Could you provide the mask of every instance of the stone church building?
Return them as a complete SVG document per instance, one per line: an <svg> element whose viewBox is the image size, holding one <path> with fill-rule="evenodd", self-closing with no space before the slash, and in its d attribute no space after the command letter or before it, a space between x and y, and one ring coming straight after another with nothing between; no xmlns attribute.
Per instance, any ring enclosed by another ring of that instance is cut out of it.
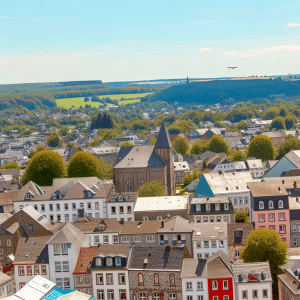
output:
<svg viewBox="0 0 300 300"><path fill-rule="evenodd" d="M172 146L168 131L164 122L160 129L155 146L144 146L124 147L119 151L122 151L121 155L122 159L118 162L114 168L114 181L116 189L121 193L124 192L136 192L144 183L153 181L154 180L162 181L167 195L175 195L174 163Z"/></svg>

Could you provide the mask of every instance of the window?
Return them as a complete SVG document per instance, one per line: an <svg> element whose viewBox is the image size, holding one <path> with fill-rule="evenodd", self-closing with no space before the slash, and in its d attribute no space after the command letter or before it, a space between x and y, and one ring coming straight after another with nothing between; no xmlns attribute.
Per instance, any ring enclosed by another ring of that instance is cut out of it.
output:
<svg viewBox="0 0 300 300"><path fill-rule="evenodd" d="M103 238L103 242L104 244L108 244L109 242L109 236L108 235L104 235Z"/></svg>
<svg viewBox="0 0 300 300"><path fill-rule="evenodd" d="M92 205L91 202L87 202L87 209L90 210L92 209Z"/></svg>
<svg viewBox="0 0 300 300"><path fill-rule="evenodd" d="M57 216L57 221L61 221L61 215L59 213Z"/></svg>
<svg viewBox="0 0 300 300"><path fill-rule="evenodd" d="M100 242L99 235L95 235L94 238L94 245L98 245Z"/></svg>
<svg viewBox="0 0 300 300"><path fill-rule="evenodd" d="M122 243L129 243L129 237L128 236L124 236L123 238L122 236Z"/></svg>
<svg viewBox="0 0 300 300"><path fill-rule="evenodd" d="M115 266L121 266L121 258L120 257L116 257L115 260Z"/></svg>
<svg viewBox="0 0 300 300"><path fill-rule="evenodd" d="M193 296L187 296L187 300L193 300Z"/></svg>
<svg viewBox="0 0 300 300"><path fill-rule="evenodd" d="M279 213L279 221L284 221L285 219L285 214L283 213Z"/></svg>
<svg viewBox="0 0 300 300"><path fill-rule="evenodd" d="M297 232L297 225L292 225L292 232Z"/></svg>
<svg viewBox="0 0 300 300"><path fill-rule="evenodd" d="M108 285L112 285L113 283L113 274L109 273L110 274L106 274L106 284Z"/></svg>
<svg viewBox="0 0 300 300"><path fill-rule="evenodd" d="M268 298L268 290L264 289L263 292L263 298Z"/></svg>
<svg viewBox="0 0 300 300"><path fill-rule="evenodd" d="M170 286L175 286L175 276L176 275L172 274L170 276Z"/></svg>
<svg viewBox="0 0 300 300"><path fill-rule="evenodd" d="M97 293L97 300L104 300L104 291L102 290L98 290Z"/></svg>
<svg viewBox="0 0 300 300"><path fill-rule="evenodd" d="M125 274L124 273L120 273L119 276L119 284L126 284L125 278Z"/></svg>
<svg viewBox="0 0 300 300"><path fill-rule="evenodd" d="M275 214L270 214L268 215L269 217L269 221L275 221Z"/></svg>
<svg viewBox="0 0 300 300"><path fill-rule="evenodd" d="M174 293L170 293L169 296L169 300L176 300L176 294Z"/></svg>
<svg viewBox="0 0 300 300"><path fill-rule="evenodd" d="M57 203L56 206L56 211L60 211L60 204Z"/></svg>
<svg viewBox="0 0 300 300"><path fill-rule="evenodd" d="M280 233L285 233L286 232L285 227L285 225L279 225L279 229Z"/></svg>
<svg viewBox="0 0 300 300"><path fill-rule="evenodd" d="M63 288L62 278L56 278L56 283L57 287L62 288Z"/></svg>
<svg viewBox="0 0 300 300"><path fill-rule="evenodd" d="M158 293L153 293L153 300L160 300L160 294Z"/></svg>
<svg viewBox="0 0 300 300"><path fill-rule="evenodd" d="M99 285L103 285L104 284L103 275L101 272L100 274L96 274L96 284Z"/></svg>
<svg viewBox="0 0 300 300"><path fill-rule="evenodd" d="M64 288L64 289L69 288L70 288L70 279L68 278L63 278Z"/></svg>
<svg viewBox="0 0 300 300"><path fill-rule="evenodd" d="M198 204L196 206L196 211L201 211L201 206L202 205Z"/></svg>
<svg viewBox="0 0 300 300"><path fill-rule="evenodd" d="M134 242L138 243L141 242L141 236L134 236Z"/></svg>
<svg viewBox="0 0 300 300"><path fill-rule="evenodd" d="M258 290L253 290L252 293L252 297L255 299L259 298L258 297Z"/></svg>
<svg viewBox="0 0 300 300"><path fill-rule="evenodd" d="M7 247L11 247L12 246L12 242L11 239L7 239Z"/></svg>
<svg viewBox="0 0 300 300"><path fill-rule="evenodd" d="M265 202L261 201L259 203L259 209L264 209L264 203Z"/></svg>
<svg viewBox="0 0 300 300"><path fill-rule="evenodd" d="M238 203L238 198L236 197L234 197L234 205L237 205Z"/></svg>
<svg viewBox="0 0 300 300"><path fill-rule="evenodd" d="M72 210L76 210L76 203L72 203Z"/></svg>
<svg viewBox="0 0 300 300"><path fill-rule="evenodd" d="M138 285L143 285L144 281L143 280L143 275L144 274L140 273L138 275Z"/></svg>
<svg viewBox="0 0 300 300"><path fill-rule="evenodd" d="M95 210L99 210L99 202L95 202Z"/></svg>
<svg viewBox="0 0 300 300"><path fill-rule="evenodd" d="M228 290L228 280L223 280L223 290Z"/></svg>
<svg viewBox="0 0 300 300"><path fill-rule="evenodd" d="M159 285L159 275L158 274L154 274L154 285Z"/></svg>
<svg viewBox="0 0 300 300"><path fill-rule="evenodd" d="M41 275L47 275L47 266L45 265L41 265Z"/></svg>
<svg viewBox="0 0 300 300"><path fill-rule="evenodd" d="M146 240L148 243L152 243L155 242L155 237L153 236L148 236L147 235Z"/></svg>
<svg viewBox="0 0 300 300"><path fill-rule="evenodd" d="M77 218L77 214L72 214L73 222L75 222Z"/></svg>
<svg viewBox="0 0 300 300"><path fill-rule="evenodd" d="M202 295L198 295L197 298L197 300L204 300L204 296Z"/></svg>
<svg viewBox="0 0 300 300"><path fill-rule="evenodd" d="M19 285L19 289L21 289L25 286L25 282L20 282Z"/></svg>
<svg viewBox="0 0 300 300"><path fill-rule="evenodd" d="M114 291L112 290L108 290L108 300L113 300L114 298Z"/></svg>
<svg viewBox="0 0 300 300"><path fill-rule="evenodd" d="M246 197L244 198L245 204L248 204L248 197Z"/></svg>
<svg viewBox="0 0 300 300"><path fill-rule="evenodd" d="M214 222L214 216L210 216L210 222Z"/></svg>
<svg viewBox="0 0 300 300"><path fill-rule="evenodd" d="M192 282L186 282L186 289L187 291L191 291L192 289Z"/></svg>
<svg viewBox="0 0 300 300"><path fill-rule="evenodd" d="M143 221L149 221L149 217L147 216L143 216Z"/></svg>
<svg viewBox="0 0 300 300"><path fill-rule="evenodd" d="M120 290L120 299L122 300L126 299L126 290Z"/></svg>
<svg viewBox="0 0 300 300"><path fill-rule="evenodd" d="M25 196L25 199L29 200L32 199L32 195L29 193L28 192Z"/></svg>
<svg viewBox="0 0 300 300"><path fill-rule="evenodd" d="M229 296L225 295L227 296L223 296L223 300L229 300Z"/></svg>
<svg viewBox="0 0 300 300"><path fill-rule="evenodd" d="M197 282L197 290L203 290L203 283L204 282L201 281Z"/></svg>
<svg viewBox="0 0 300 300"><path fill-rule="evenodd" d="M212 283L212 290L217 290L218 288L218 282L215 280L213 280Z"/></svg>
<svg viewBox="0 0 300 300"><path fill-rule="evenodd" d="M297 246L297 238L293 238L293 246Z"/></svg>
<svg viewBox="0 0 300 300"><path fill-rule="evenodd" d="M224 210L229 210L229 204L224 204Z"/></svg>
<svg viewBox="0 0 300 300"><path fill-rule="evenodd" d="M113 235L113 242L114 244L118 244L119 240L118 239L118 235Z"/></svg>
<svg viewBox="0 0 300 300"><path fill-rule="evenodd" d="M0 249L0 259L3 259L3 249Z"/></svg>
<svg viewBox="0 0 300 300"><path fill-rule="evenodd" d="M111 257L107 257L106 260L106 265L108 266L112 266L113 264L112 258Z"/></svg>
<svg viewBox="0 0 300 300"><path fill-rule="evenodd" d="M55 262L55 272L61 272L62 271L61 268L61 262Z"/></svg>
<svg viewBox="0 0 300 300"><path fill-rule="evenodd" d="M243 290L245 291L242 291L242 299L248 299L248 294L247 290Z"/></svg>
<svg viewBox="0 0 300 300"><path fill-rule="evenodd" d="M264 222L265 220L265 215L263 214L259 214L259 222Z"/></svg>
<svg viewBox="0 0 300 300"><path fill-rule="evenodd" d="M219 247L222 247L220 248L224 247L224 242L225 241L221 240L219 242Z"/></svg>
<svg viewBox="0 0 300 300"><path fill-rule="evenodd" d="M160 221L162 221L162 216L157 216L157 220Z"/></svg>
<svg viewBox="0 0 300 300"><path fill-rule="evenodd" d="M119 212L120 214L124 214L124 207L122 206L119 207Z"/></svg>
<svg viewBox="0 0 300 300"><path fill-rule="evenodd" d="M19 266L18 269L19 276L24 276L25 274L24 270L24 266Z"/></svg>
<svg viewBox="0 0 300 300"><path fill-rule="evenodd" d="M132 213L132 207L131 206L127 206L127 213L130 214Z"/></svg>
<svg viewBox="0 0 300 300"><path fill-rule="evenodd" d="M278 208L284 208L283 200L279 200L278 203Z"/></svg>
<svg viewBox="0 0 300 300"><path fill-rule="evenodd" d="M210 204L206 204L206 211L210 211Z"/></svg>
<svg viewBox="0 0 300 300"><path fill-rule="evenodd" d="M27 276L32 276L32 267L31 266L27 266Z"/></svg>
<svg viewBox="0 0 300 300"><path fill-rule="evenodd" d="M69 272L69 262L68 261L64 261L62 262L63 272Z"/></svg>
<svg viewBox="0 0 300 300"><path fill-rule="evenodd" d="M143 186L144 182L145 181L141 180L139 182L139 188L141 188Z"/></svg>
<svg viewBox="0 0 300 300"><path fill-rule="evenodd" d="M41 206L41 211L44 212L45 212L45 205L43 203Z"/></svg>
<svg viewBox="0 0 300 300"><path fill-rule="evenodd" d="M111 208L111 214L116 214L116 208L117 207L113 206Z"/></svg>
<svg viewBox="0 0 300 300"><path fill-rule="evenodd" d="M201 223L201 216L196 216L196 223Z"/></svg>
<svg viewBox="0 0 300 300"><path fill-rule="evenodd" d="M139 293L139 300L146 300L146 293Z"/></svg>
<svg viewBox="0 0 300 300"><path fill-rule="evenodd" d="M66 202L64 205L64 210L67 211L68 209L68 204Z"/></svg>
<svg viewBox="0 0 300 300"><path fill-rule="evenodd" d="M208 217L206 216L203 217L203 222L208 222Z"/></svg>
<svg viewBox="0 0 300 300"><path fill-rule="evenodd" d="M217 222L221 222L221 216L217 216Z"/></svg>
<svg viewBox="0 0 300 300"><path fill-rule="evenodd" d="M84 203L80 203L80 208L84 208Z"/></svg>
<svg viewBox="0 0 300 300"><path fill-rule="evenodd" d="M201 248L201 241L197 241L199 242L196 242L196 247L197 249Z"/></svg>
<svg viewBox="0 0 300 300"><path fill-rule="evenodd" d="M209 248L209 241L204 241L204 248Z"/></svg>
<svg viewBox="0 0 300 300"><path fill-rule="evenodd" d="M131 180L127 180L127 192L131 192L132 190L132 181Z"/></svg>
<svg viewBox="0 0 300 300"><path fill-rule="evenodd" d="M211 246L212 248L216 248L217 246L217 244L216 240L212 240L214 241L211 241Z"/></svg>
<svg viewBox="0 0 300 300"><path fill-rule="evenodd" d="M274 208L273 203L273 202L271 199L268 203L268 207L269 209L273 209Z"/></svg>
<svg viewBox="0 0 300 300"><path fill-rule="evenodd" d="M235 258L240 258L240 255L239 250L235 250Z"/></svg>
<svg viewBox="0 0 300 300"><path fill-rule="evenodd" d="M243 197L239 197L239 204L242 205L243 205Z"/></svg>
<svg viewBox="0 0 300 300"><path fill-rule="evenodd" d="M34 275L39 275L39 265L35 265L34 268Z"/></svg>
<svg viewBox="0 0 300 300"><path fill-rule="evenodd" d="M20 204L19 209L22 210L24 206L22 204L21 206Z"/></svg>

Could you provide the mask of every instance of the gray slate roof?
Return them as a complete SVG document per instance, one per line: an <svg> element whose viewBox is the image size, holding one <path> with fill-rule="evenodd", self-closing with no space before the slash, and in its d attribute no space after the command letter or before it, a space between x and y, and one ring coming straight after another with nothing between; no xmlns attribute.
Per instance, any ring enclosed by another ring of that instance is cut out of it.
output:
<svg viewBox="0 0 300 300"><path fill-rule="evenodd" d="M155 148L172 148L172 145L167 128L165 123L163 122L160 129L155 146Z"/></svg>
<svg viewBox="0 0 300 300"><path fill-rule="evenodd" d="M129 265L129 269L144 269L148 270L155 269L159 269L163 270L165 269L170 270L175 270L180 271L182 265L184 252L184 248L171 247L169 252L166 251L166 248L162 247L133 247L132 252L131 260ZM149 259L146 265L144 262L145 259Z"/></svg>

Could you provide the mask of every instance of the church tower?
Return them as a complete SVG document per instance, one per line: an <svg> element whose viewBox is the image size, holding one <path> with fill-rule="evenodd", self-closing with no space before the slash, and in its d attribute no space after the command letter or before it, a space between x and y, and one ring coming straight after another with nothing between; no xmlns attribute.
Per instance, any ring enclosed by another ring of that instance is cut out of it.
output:
<svg viewBox="0 0 300 300"><path fill-rule="evenodd" d="M166 126L164 122L163 122L160 129L154 149L157 154L167 163L167 171L166 169L167 175L166 190L166 194L170 196L175 194L175 184L174 165L173 150L172 145L168 131Z"/></svg>

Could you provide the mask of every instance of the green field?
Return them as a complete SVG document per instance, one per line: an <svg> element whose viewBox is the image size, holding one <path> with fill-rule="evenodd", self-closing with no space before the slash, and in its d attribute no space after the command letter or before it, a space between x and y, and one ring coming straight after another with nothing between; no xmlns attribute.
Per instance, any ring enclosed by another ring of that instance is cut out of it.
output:
<svg viewBox="0 0 300 300"><path fill-rule="evenodd" d="M113 100L117 100L119 101L119 105L123 105L131 103L140 102L141 98L153 93L142 93L138 94L121 94L103 95L99 95L99 98L106 98L108 97ZM84 97L78 97L76 98L71 98L57 99L56 102L57 106L66 108L68 109L73 106L77 108L81 106L85 106L86 104L90 105L94 107L98 107L102 105L101 103L88 101L89 102L84 102ZM123 99L125 100L120 100ZM107 104L110 105L112 104Z"/></svg>

